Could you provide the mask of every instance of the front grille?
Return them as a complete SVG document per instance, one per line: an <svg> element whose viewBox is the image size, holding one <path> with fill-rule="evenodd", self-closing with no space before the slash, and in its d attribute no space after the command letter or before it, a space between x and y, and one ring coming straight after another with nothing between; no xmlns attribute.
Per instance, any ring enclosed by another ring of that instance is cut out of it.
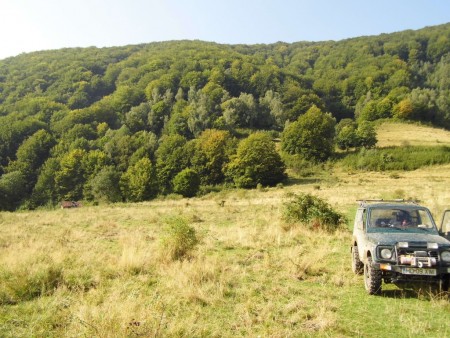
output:
<svg viewBox="0 0 450 338"><path fill-rule="evenodd" d="M434 250L425 250L422 248L410 248L406 249L397 249L398 256L405 255L407 255L416 256L416 252L417 253L421 253L425 252L427 257L432 257L437 259L439 256L438 251ZM418 254L417 256L421 256L422 256L422 254Z"/></svg>
<svg viewBox="0 0 450 338"><path fill-rule="evenodd" d="M439 256L438 251L434 250L427 250L425 242L425 246L415 247L401 248L397 248L397 255L399 264L417 267L429 267L436 266L439 260Z"/></svg>

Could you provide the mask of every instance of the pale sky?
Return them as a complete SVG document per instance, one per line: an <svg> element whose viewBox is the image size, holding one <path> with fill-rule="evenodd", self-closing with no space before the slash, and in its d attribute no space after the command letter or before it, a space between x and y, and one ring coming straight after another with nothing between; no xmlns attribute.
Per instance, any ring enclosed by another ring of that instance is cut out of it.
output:
<svg viewBox="0 0 450 338"><path fill-rule="evenodd" d="M0 59L26 52L71 47L84 47L93 46L102 47L185 39L195 39L230 44L245 44L308 41L341 40L346 38L395 32L407 29L416 29L450 22L450 0L223 0L219 1L213 0L0 0Z"/></svg>

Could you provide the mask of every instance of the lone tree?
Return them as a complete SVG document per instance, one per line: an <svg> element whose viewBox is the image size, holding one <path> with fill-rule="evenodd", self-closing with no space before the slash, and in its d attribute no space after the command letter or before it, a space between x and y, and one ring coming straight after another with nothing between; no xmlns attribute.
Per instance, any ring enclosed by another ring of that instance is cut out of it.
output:
<svg viewBox="0 0 450 338"><path fill-rule="evenodd" d="M351 148L360 148L358 147L370 148L374 147L377 143L376 132L371 122L367 121L360 121L358 125L354 120L348 119L342 119L336 126L336 136L335 140L338 147L342 150L347 150Z"/></svg>
<svg viewBox="0 0 450 338"><path fill-rule="evenodd" d="M300 116L297 121L287 125L282 135L282 150L293 155L298 154L307 160L318 161L325 161L333 154L336 119L329 113L324 113L314 105L304 114Z"/></svg>
<svg viewBox="0 0 450 338"><path fill-rule="evenodd" d="M258 132L251 135L247 138L241 141L238 146L237 153L232 159L225 169L225 175L234 182L237 187L244 188L252 188L260 184L264 186L272 186L283 181L286 177L285 172L286 167L279 154L276 150L275 145L270 136L262 132Z"/></svg>

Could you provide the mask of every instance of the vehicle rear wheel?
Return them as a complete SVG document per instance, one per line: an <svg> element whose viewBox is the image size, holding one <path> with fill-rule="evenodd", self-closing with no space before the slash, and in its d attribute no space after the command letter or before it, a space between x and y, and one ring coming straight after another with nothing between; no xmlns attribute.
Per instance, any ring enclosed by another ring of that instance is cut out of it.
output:
<svg viewBox="0 0 450 338"><path fill-rule="evenodd" d="M374 269L371 257L368 257L367 262L364 266L364 278L365 288L369 295L381 294L382 279L382 275L380 270Z"/></svg>
<svg viewBox="0 0 450 338"><path fill-rule="evenodd" d="M363 273L364 269L363 270L364 266L359 257L358 248L355 244L352 248L352 270L354 273L359 275Z"/></svg>

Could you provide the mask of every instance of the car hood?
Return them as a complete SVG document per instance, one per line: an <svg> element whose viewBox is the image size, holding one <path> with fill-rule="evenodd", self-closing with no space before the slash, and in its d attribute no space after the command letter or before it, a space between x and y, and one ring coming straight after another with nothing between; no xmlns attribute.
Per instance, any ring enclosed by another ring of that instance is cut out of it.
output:
<svg viewBox="0 0 450 338"><path fill-rule="evenodd" d="M421 242L436 243L441 246L442 245L450 246L450 241L438 235L431 234L409 233L401 232L399 233L368 233L367 235L369 240L375 244L379 244L394 245L398 242Z"/></svg>

